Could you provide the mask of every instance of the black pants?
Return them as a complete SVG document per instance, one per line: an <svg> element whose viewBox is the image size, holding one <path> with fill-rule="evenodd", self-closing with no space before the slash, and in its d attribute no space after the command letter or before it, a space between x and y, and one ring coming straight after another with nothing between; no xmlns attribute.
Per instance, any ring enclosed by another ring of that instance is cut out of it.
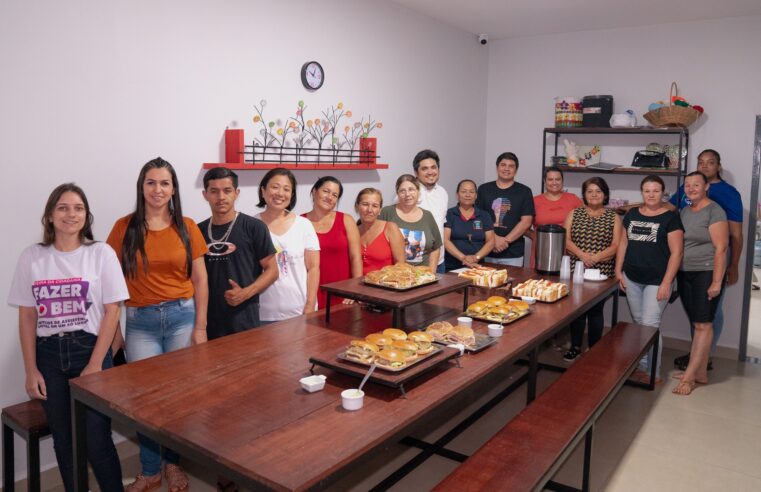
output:
<svg viewBox="0 0 761 492"><path fill-rule="evenodd" d="M591 347L599 341L602 336L604 325L604 315L603 310L607 298L591 308L585 313L579 317L570 324L571 341L572 347L580 348L582 346L585 324L588 328L588 346Z"/></svg>

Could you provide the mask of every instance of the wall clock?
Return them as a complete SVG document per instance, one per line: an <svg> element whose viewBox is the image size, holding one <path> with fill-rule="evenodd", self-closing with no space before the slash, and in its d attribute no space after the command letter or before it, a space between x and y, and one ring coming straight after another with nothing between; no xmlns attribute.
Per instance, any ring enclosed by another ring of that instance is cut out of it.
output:
<svg viewBox="0 0 761 492"><path fill-rule="evenodd" d="M302 83L306 89L313 91L317 90L322 87L324 80L324 70L320 63L316 61L309 61L302 66L301 71L301 79Z"/></svg>

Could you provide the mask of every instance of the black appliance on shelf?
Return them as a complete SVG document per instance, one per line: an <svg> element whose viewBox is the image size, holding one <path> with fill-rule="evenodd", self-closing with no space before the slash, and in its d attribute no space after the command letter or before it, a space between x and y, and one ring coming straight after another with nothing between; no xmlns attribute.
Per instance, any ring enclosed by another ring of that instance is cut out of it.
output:
<svg viewBox="0 0 761 492"><path fill-rule="evenodd" d="M613 113L613 95L591 95L582 97L583 127L610 127L610 119Z"/></svg>

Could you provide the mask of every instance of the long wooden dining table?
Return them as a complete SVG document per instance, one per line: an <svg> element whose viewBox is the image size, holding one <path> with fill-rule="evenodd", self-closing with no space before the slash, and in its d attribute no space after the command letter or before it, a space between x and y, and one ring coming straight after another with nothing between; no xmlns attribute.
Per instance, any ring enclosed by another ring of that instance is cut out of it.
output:
<svg viewBox="0 0 761 492"><path fill-rule="evenodd" d="M540 345L593 305L612 295L616 317L619 287L614 279L599 282L571 283L569 296L553 304L535 303L530 315L506 326L503 336L494 345L476 354L467 354L457 359L458 363L447 362L406 386L406 398L401 398L398 390L375 384L365 385L364 407L358 411L345 411L341 404L340 391L358 386L358 379L320 368L316 371L328 375L324 390L309 394L300 388L299 378L309 375L309 357L339 353L350 340L391 326L391 313L370 312L358 304L334 307L329 325L320 311L76 379L71 382L75 446L76 490L87 492L85 412L89 406L249 489L301 490L325 488L336 481L364 457L389 442L395 441L436 413L485 390L478 383L508 370L517 359L529 356L528 400L535 396L537 356ZM462 294L452 292L408 308L407 323L422 328L439 319L454 322L461 313ZM537 275L533 270L510 267L510 275L518 281L528 278L556 278ZM486 323L474 322L475 331L486 333Z"/></svg>

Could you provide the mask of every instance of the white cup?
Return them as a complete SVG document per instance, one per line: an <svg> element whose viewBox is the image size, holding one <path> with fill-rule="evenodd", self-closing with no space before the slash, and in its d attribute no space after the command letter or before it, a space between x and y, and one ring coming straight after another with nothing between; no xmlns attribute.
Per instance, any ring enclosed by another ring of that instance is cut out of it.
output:
<svg viewBox="0 0 761 492"><path fill-rule="evenodd" d="M583 261L579 260L580 261L577 261L575 265L574 274L573 278L574 282L583 283L584 279L584 269L585 269Z"/></svg>
<svg viewBox="0 0 761 492"><path fill-rule="evenodd" d="M363 401L365 393L358 389L348 389L341 392L342 401L342 405L345 410L352 411L361 409L363 405Z"/></svg>
<svg viewBox="0 0 761 492"><path fill-rule="evenodd" d="M571 275L571 261L570 256L564 255L561 260L560 275L560 279L570 279Z"/></svg>
<svg viewBox="0 0 761 492"><path fill-rule="evenodd" d="M464 317L458 317L457 320L458 325L460 325L468 327L472 327L472 318L463 316Z"/></svg>
<svg viewBox="0 0 761 492"><path fill-rule="evenodd" d="M488 335L492 337L501 337L503 334L504 328L502 325L498 324L488 324L487 327Z"/></svg>

